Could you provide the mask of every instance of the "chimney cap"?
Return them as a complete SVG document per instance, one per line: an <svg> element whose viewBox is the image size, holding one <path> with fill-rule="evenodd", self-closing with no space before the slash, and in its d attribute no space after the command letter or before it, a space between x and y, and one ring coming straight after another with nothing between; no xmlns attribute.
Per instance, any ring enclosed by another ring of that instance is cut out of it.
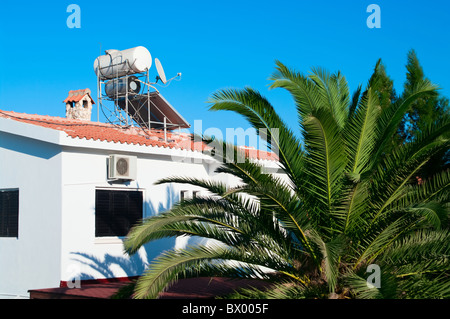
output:
<svg viewBox="0 0 450 319"><path fill-rule="evenodd" d="M95 103L91 96L91 90L88 88L84 89L78 90L70 90L68 96L63 102L64 103L73 102L77 102L81 100L85 95L89 95L90 101L91 99L92 104L96 104Z"/></svg>

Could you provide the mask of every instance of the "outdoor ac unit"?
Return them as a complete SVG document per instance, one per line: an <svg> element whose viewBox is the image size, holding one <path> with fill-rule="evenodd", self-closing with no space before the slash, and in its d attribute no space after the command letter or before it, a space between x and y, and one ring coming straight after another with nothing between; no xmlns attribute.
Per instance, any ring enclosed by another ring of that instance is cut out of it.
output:
<svg viewBox="0 0 450 319"><path fill-rule="evenodd" d="M122 180L136 180L136 175L137 157L133 156L119 155L109 155L108 175L108 179L115 180L121 179Z"/></svg>

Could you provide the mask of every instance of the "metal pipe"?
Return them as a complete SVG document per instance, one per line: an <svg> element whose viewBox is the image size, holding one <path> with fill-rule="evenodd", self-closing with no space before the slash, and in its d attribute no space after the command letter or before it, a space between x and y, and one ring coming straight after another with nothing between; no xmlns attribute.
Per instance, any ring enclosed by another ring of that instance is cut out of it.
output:
<svg viewBox="0 0 450 319"><path fill-rule="evenodd" d="M167 141L167 127L166 118L164 115L164 139L166 143Z"/></svg>
<svg viewBox="0 0 450 319"><path fill-rule="evenodd" d="M99 112L100 108L101 88L100 79L101 78L97 77L97 122L99 122Z"/></svg>
<svg viewBox="0 0 450 319"><path fill-rule="evenodd" d="M126 91L125 95L126 103L126 124L128 127L128 113L129 115L128 108L128 78L130 77L126 76Z"/></svg>
<svg viewBox="0 0 450 319"><path fill-rule="evenodd" d="M150 91L148 87L147 88L147 96L148 114L148 128L150 131L151 127L151 117L150 100ZM147 83L149 83L149 72L147 69L147 75L146 73L147 79Z"/></svg>

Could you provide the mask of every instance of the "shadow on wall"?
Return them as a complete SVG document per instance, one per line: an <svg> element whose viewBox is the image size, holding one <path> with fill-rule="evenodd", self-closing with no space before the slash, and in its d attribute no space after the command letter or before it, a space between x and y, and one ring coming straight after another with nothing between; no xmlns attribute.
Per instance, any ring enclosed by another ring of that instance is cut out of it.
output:
<svg viewBox="0 0 450 319"><path fill-rule="evenodd" d="M71 254L74 256L71 260L88 267L92 270L90 271L81 272L74 275L72 279L89 280L101 278L106 278L108 279L120 277L132 277L141 275L145 271L147 266L150 261L165 250L173 248L176 239L164 239L146 245L136 254L129 256L124 253L122 256L113 255L106 253L101 257L90 254L77 252Z"/></svg>
<svg viewBox="0 0 450 319"><path fill-rule="evenodd" d="M148 218L149 217L158 215L163 212L171 208L173 204L179 201L180 200L180 196L179 192L176 192L173 186L174 185L169 185L167 186L166 187L166 200L163 204L163 202L159 202L159 203L155 205L151 202L149 201L145 201L143 210L144 212L144 218ZM163 186L158 186L161 187L165 187ZM138 183L138 187L139 189L139 185Z"/></svg>
<svg viewBox="0 0 450 319"><path fill-rule="evenodd" d="M61 147L48 143L40 141L6 133L2 133L0 136L0 148L2 148L34 157L47 160L52 158L57 155L61 152Z"/></svg>
<svg viewBox="0 0 450 319"><path fill-rule="evenodd" d="M155 258L163 252L179 245L180 240L174 237L154 241L143 246L136 255L128 256L124 251L123 255L113 255L107 252L102 256L79 252L72 252L73 257L72 260L77 263L88 267L93 271L77 272L75 267L72 272L73 277L82 280L88 280L101 278L131 277L140 275L145 271L148 264ZM155 216L171 208L173 204L180 200L179 195L175 191L172 185L166 188L166 201L155 205L145 200L143 209L144 213L144 218ZM186 242L183 237L182 243Z"/></svg>

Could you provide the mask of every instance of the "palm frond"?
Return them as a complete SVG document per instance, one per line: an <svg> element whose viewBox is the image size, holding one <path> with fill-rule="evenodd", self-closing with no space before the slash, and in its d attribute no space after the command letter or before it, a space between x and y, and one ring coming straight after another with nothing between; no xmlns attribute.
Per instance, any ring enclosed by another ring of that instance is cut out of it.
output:
<svg viewBox="0 0 450 319"><path fill-rule="evenodd" d="M256 131L267 143L270 149L278 155L279 160L285 171L294 183L294 185L301 185L301 174L303 163L303 152L299 141L275 111L272 105L262 96L257 92L249 88L242 90L223 90L215 93L210 100L211 105L210 110L214 111L223 110L234 111L245 117Z"/></svg>
<svg viewBox="0 0 450 319"><path fill-rule="evenodd" d="M176 281L180 278L189 278L199 276L219 276L232 274L240 278L270 278L271 273L266 270L275 269L289 275L290 268L289 264L275 255L264 253L259 247L250 245L245 247L236 246L232 247L220 245L199 245L190 248L166 251L154 260L145 273L138 281L136 285L134 297L138 299L150 298L151 299L157 298L159 294L167 289Z"/></svg>
<svg viewBox="0 0 450 319"><path fill-rule="evenodd" d="M365 171L373 153L375 145L376 130L377 121L381 110L378 99L372 89L369 88L366 96L362 98L358 108L354 111L354 116L350 118L344 134L346 142L346 149L348 150L349 166L347 172L359 175Z"/></svg>
<svg viewBox="0 0 450 319"><path fill-rule="evenodd" d="M375 173L372 175L373 179L371 192L378 195L372 199L377 211L372 220L376 220L389 205L402 198L408 191L409 185L412 179L416 177L422 166L424 166L432 156L450 147L450 140L442 135L447 134L450 127L450 122L443 122L433 128L430 127L428 132L423 132L416 140L390 152L390 156L386 157L381 160Z"/></svg>
<svg viewBox="0 0 450 319"><path fill-rule="evenodd" d="M369 263L382 253L397 240L414 228L420 219L410 219L409 216L402 216L391 222L385 227L378 225L371 224L369 228L376 230L372 235L368 231L362 241L362 245L364 248L360 254L358 260L354 264L354 268L356 268L363 262Z"/></svg>
<svg viewBox="0 0 450 319"><path fill-rule="evenodd" d="M227 192L227 186L225 183L205 180L189 177L173 176L158 180L154 185L158 185L170 183L183 184L187 184L203 188L208 191L213 195L217 195L220 196Z"/></svg>
<svg viewBox="0 0 450 319"><path fill-rule="evenodd" d="M436 260L440 260L442 265L450 269L450 264L446 262L450 256L450 233L448 229L443 229L438 231L426 229L422 229L408 235L392 244L379 260L387 265L391 265L397 268L402 265L406 265L409 267L413 267L417 272L419 274L427 271L427 268L423 268L423 265L419 265L422 261ZM406 273L401 271L397 271L397 274L405 275Z"/></svg>
<svg viewBox="0 0 450 319"><path fill-rule="evenodd" d="M311 203L311 210L320 213L322 222L329 225L331 215L334 210L334 205L342 189L342 175L347 163L347 159L345 155L344 145L340 130L330 113L325 109L319 109L313 114L308 116L304 122L304 126L307 132L305 135L305 144L308 155L308 160L307 164L310 190L315 196L310 196L316 199L315 203Z"/></svg>
<svg viewBox="0 0 450 319"><path fill-rule="evenodd" d="M350 106L349 107L348 115L348 119L352 118L354 115L355 111L358 106L360 102L362 89L362 85L360 84L353 94Z"/></svg>
<svg viewBox="0 0 450 319"><path fill-rule="evenodd" d="M323 68L313 68L309 78L317 85L317 92L321 98L318 106L326 106L332 115L338 126L342 129L348 116L349 94L347 83L344 77L340 73L336 74L331 74ZM313 109L312 113L314 113Z"/></svg>
<svg viewBox="0 0 450 319"><path fill-rule="evenodd" d="M381 263L398 278L399 289L403 298L449 298L450 294L450 265L449 261L450 251L450 232L446 229L436 231L427 229L423 229L413 233L396 242L388 248L377 262Z"/></svg>
<svg viewBox="0 0 450 319"><path fill-rule="evenodd" d="M308 233L311 240L318 248L321 254L323 267L322 268L329 288L329 292L334 292L336 288L338 282L339 270L339 265L340 257L344 247L345 243L344 237L339 236L330 241L326 242L324 240L317 231L312 231Z"/></svg>
<svg viewBox="0 0 450 319"><path fill-rule="evenodd" d="M450 282L449 278L450 274L447 270L447 272L437 276L438 277L431 278L428 276L415 276L406 280L399 280L398 283L399 296L406 299L450 299Z"/></svg>
<svg viewBox="0 0 450 319"><path fill-rule="evenodd" d="M363 267L358 272L354 272L350 271L346 272L343 276L343 282L351 288L352 292L356 298L363 299L392 299L397 298L399 289L397 280L395 276L388 272L384 270L384 268L380 267L379 279L380 287L373 286L368 277L372 274L365 272L369 268Z"/></svg>
<svg viewBox="0 0 450 319"><path fill-rule="evenodd" d="M391 142L391 137L395 135L398 128L404 116L411 106L411 104L419 98L430 94L434 94L438 87L426 79L415 84L414 88L411 92L401 99L392 104L381 113L378 130L379 130L380 134L377 140L376 148L377 152L373 155L373 166L377 165L377 160L382 158L382 154L389 151L387 148Z"/></svg>
<svg viewBox="0 0 450 319"><path fill-rule="evenodd" d="M407 185L405 188L404 195L398 198L397 200L387 207L387 209L396 209L398 210L403 208L412 207L418 203L423 203L436 202L444 205L450 202L450 194L449 190L450 186L450 169L437 174L429 179L423 180L420 183Z"/></svg>
<svg viewBox="0 0 450 319"><path fill-rule="evenodd" d="M287 67L279 61L276 61L276 70L270 78L273 82L270 87L271 89L276 88L283 88L290 92L294 100L299 118L298 117L300 128L302 128L303 116L313 113L311 112L320 106L320 97L317 93L317 88L312 79L294 70Z"/></svg>
<svg viewBox="0 0 450 319"><path fill-rule="evenodd" d="M172 251L167 251L158 257L154 261L138 281L135 288L134 298L139 299L153 299L157 298L159 294L167 289L179 278L180 274L187 276L189 271L195 271L196 267L200 273L201 262L210 261L219 258L221 258L226 248L215 247L214 249L199 246L199 247L182 250Z"/></svg>
<svg viewBox="0 0 450 319"><path fill-rule="evenodd" d="M306 286L294 281L284 281L277 283L275 283L264 289L248 288L240 289L228 295L218 298L221 299L249 299L253 300L258 299L298 299L317 298L317 295L325 299L328 295L328 291L316 286Z"/></svg>
<svg viewBox="0 0 450 319"><path fill-rule="evenodd" d="M178 235L197 235L198 227L197 223L199 222L212 224L222 228L227 228L233 233L245 234L244 229L249 232L248 225L245 229L246 224L238 221L239 217L239 213L243 207L234 207L228 202L218 199L209 198L205 199L196 198L196 199L176 205L171 209L157 216L151 217L138 224L131 229L124 243L125 250L130 254L136 253L139 248L146 243L164 237L170 237ZM208 235L205 231L202 235L206 237L213 237L213 234ZM182 224L184 228L178 229L173 225L181 225ZM197 227L196 229L187 229L187 227ZM215 237L219 240L223 240L223 237ZM247 213L245 216L251 215Z"/></svg>

